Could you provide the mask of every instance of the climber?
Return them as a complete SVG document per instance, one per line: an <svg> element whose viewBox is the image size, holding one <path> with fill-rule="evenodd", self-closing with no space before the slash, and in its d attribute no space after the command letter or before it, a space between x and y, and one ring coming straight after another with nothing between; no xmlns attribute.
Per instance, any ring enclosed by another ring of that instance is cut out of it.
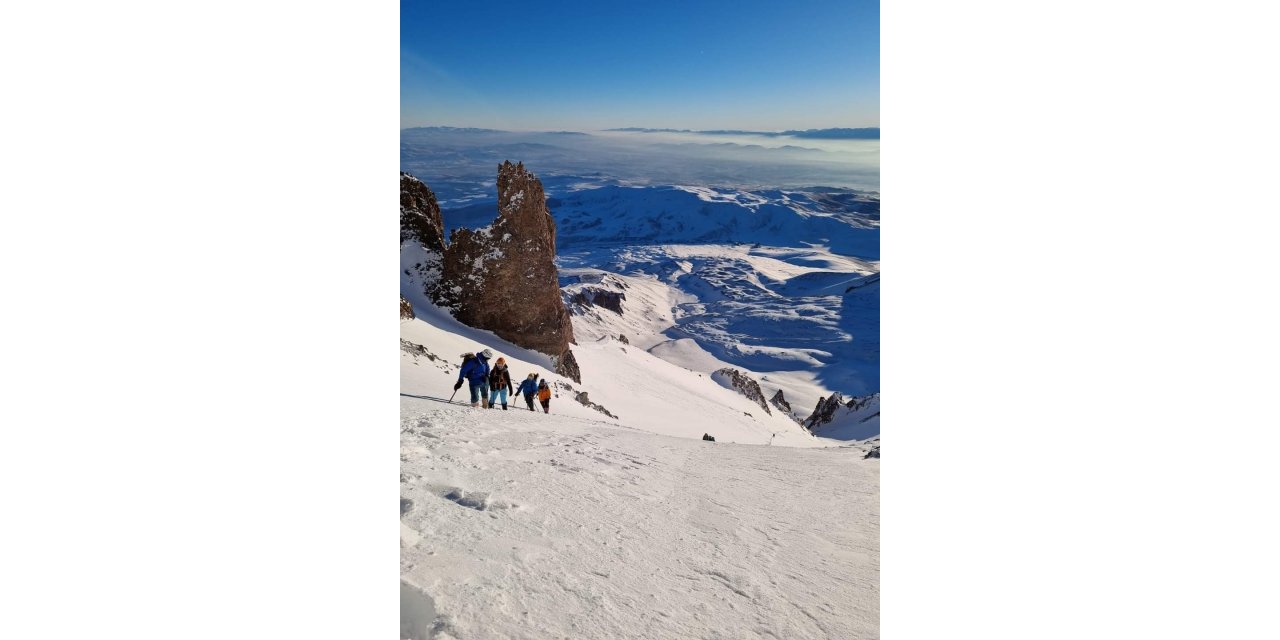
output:
<svg viewBox="0 0 1280 640"><path fill-rule="evenodd" d="M469 382L472 407L487 406L488 400L488 376L490 369L488 361L492 356L492 351L486 348L478 354L468 353L462 355L463 361L457 382L453 387L455 391L461 388L464 378Z"/></svg>
<svg viewBox="0 0 1280 640"><path fill-rule="evenodd" d="M544 413L549 413L549 407L551 395L551 390L544 378L539 384L537 395L544 410Z"/></svg>
<svg viewBox="0 0 1280 640"><path fill-rule="evenodd" d="M534 395L537 390L537 379L538 377L536 373L530 373L522 382L516 392L518 394L522 394L530 411L535 411L534 406Z"/></svg>
<svg viewBox="0 0 1280 640"><path fill-rule="evenodd" d="M488 408L494 408L495 399L500 399L502 410L507 410L507 395L512 392L512 385L509 372L504 358L499 356L488 377L490 392L488 403Z"/></svg>

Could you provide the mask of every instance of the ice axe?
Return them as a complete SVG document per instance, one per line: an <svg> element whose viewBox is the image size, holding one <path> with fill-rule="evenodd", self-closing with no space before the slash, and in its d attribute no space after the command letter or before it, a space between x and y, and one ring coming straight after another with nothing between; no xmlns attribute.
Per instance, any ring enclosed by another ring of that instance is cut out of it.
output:
<svg viewBox="0 0 1280 640"><path fill-rule="evenodd" d="M458 389L455 388L449 399L449 402L453 402L453 397L456 396Z"/></svg>

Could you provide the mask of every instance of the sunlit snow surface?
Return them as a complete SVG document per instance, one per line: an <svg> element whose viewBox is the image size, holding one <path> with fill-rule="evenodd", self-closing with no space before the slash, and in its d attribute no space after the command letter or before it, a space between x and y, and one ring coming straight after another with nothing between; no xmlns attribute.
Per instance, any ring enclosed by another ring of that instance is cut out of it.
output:
<svg viewBox="0 0 1280 640"><path fill-rule="evenodd" d="M401 443L401 568L403 628L413 638L837 638L874 638L879 636L879 462L856 446L815 449L721 443L665 436L564 415L461 408L416 398L402 398Z"/></svg>

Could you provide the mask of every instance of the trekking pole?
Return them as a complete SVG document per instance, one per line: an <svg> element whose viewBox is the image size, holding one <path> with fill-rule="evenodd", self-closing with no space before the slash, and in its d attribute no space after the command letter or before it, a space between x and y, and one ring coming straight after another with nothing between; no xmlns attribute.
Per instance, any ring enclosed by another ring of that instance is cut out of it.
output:
<svg viewBox="0 0 1280 640"><path fill-rule="evenodd" d="M449 399L449 402L453 402L453 397L456 396L458 389L454 389L454 391L451 395Z"/></svg>

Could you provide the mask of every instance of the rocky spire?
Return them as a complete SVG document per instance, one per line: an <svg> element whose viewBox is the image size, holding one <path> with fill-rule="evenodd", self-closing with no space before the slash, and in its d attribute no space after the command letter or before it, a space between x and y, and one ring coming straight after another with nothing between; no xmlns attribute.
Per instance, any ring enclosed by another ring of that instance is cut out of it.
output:
<svg viewBox="0 0 1280 640"><path fill-rule="evenodd" d="M407 173L400 172L401 190L401 243L411 240L416 241L424 248L430 251L440 252L444 251L444 239L442 219L439 206L433 192L422 181Z"/></svg>
<svg viewBox="0 0 1280 640"><path fill-rule="evenodd" d="M541 182L521 164L513 164L507 161L497 169L498 217L490 226L478 230L458 229L452 233L445 254L439 301L452 309L455 318L467 325L491 331L514 344L550 355L554 358L557 373L580 382L580 372L569 346L574 341L570 317L562 298L555 261L555 223L549 211Z"/></svg>
<svg viewBox="0 0 1280 640"><path fill-rule="evenodd" d="M425 183L410 174L400 172L401 194L401 220L400 237L402 281L402 296L401 313L404 318L406 302L403 294L407 291L413 292L412 298L417 299L419 294L434 302L438 295L438 283L441 276L444 247L443 225L440 209L434 194Z"/></svg>
<svg viewBox="0 0 1280 640"><path fill-rule="evenodd" d="M732 368L723 368L712 373L712 379L724 386L734 389L762 408L766 413L771 415L771 411L767 404L762 391L757 381L737 370Z"/></svg>
<svg viewBox="0 0 1280 640"><path fill-rule="evenodd" d="M834 418L836 410L843 405L844 401L842 396L839 392L835 392L827 398L820 398L813 412L804 422L804 426L811 431L820 426L829 423Z"/></svg>
<svg viewBox="0 0 1280 640"><path fill-rule="evenodd" d="M778 389L774 396L769 400L773 405L788 414L790 414L792 410L791 405L786 400L782 389Z"/></svg>

